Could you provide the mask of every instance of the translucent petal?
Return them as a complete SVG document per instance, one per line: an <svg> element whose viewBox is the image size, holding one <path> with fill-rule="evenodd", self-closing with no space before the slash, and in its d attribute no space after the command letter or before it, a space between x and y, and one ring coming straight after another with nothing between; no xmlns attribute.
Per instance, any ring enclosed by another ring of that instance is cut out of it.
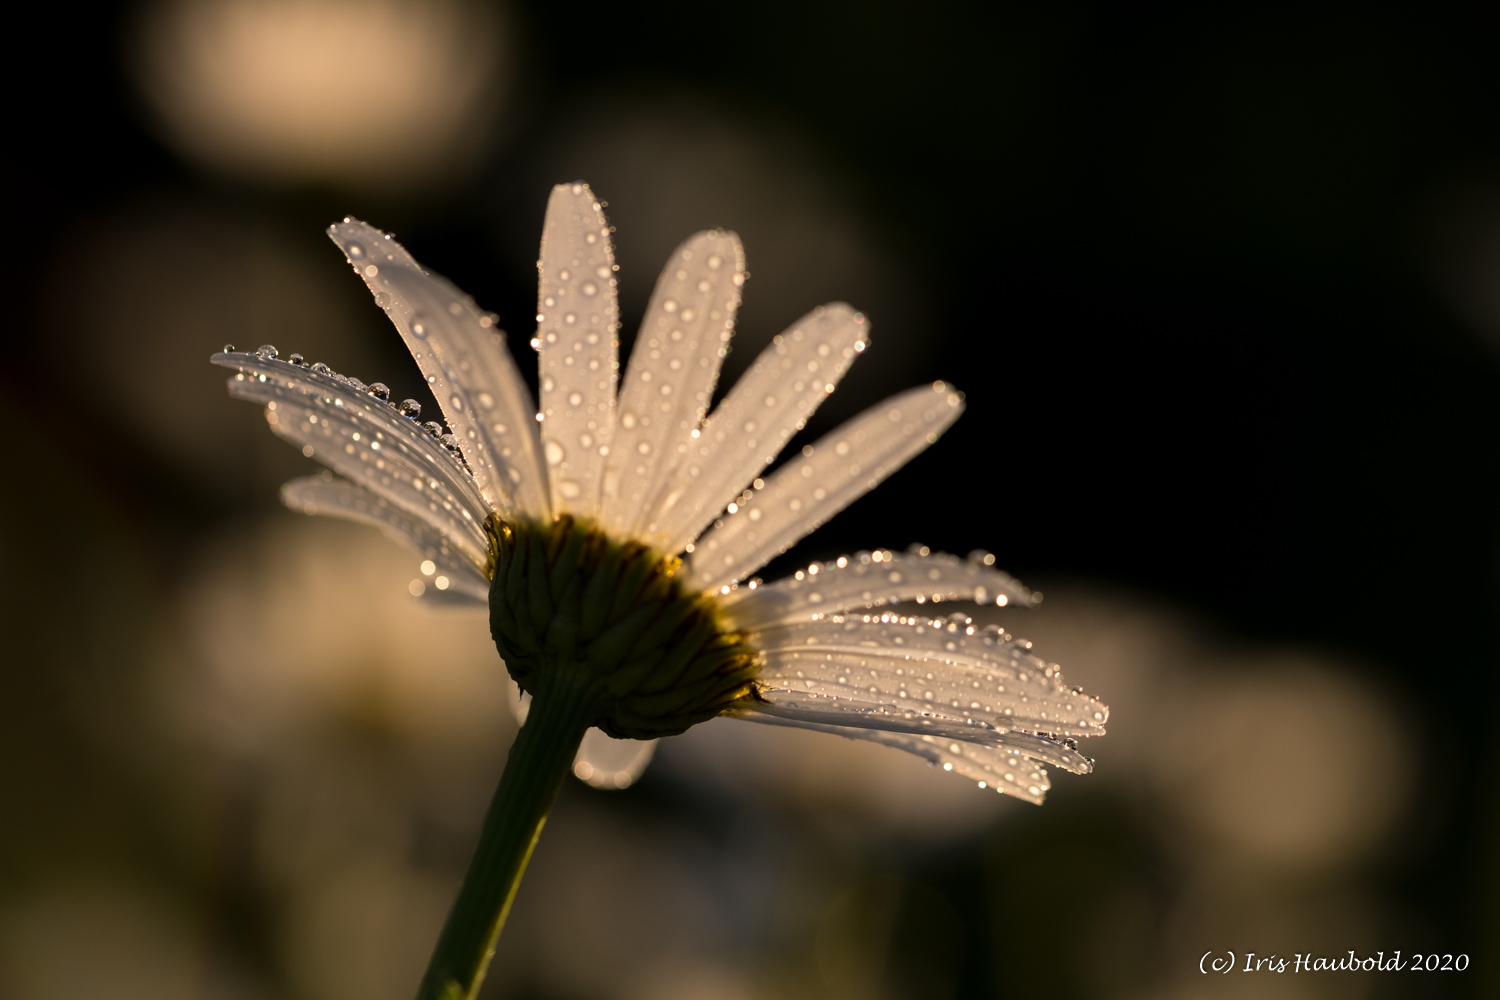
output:
<svg viewBox="0 0 1500 1000"><path fill-rule="evenodd" d="M411 351L451 427L482 495L493 510L508 518L523 515L546 521L551 515L531 396L491 316L480 310L470 298L441 277L426 272L396 241L363 223L346 221L327 230L373 293Z"/></svg>
<svg viewBox="0 0 1500 1000"><path fill-rule="evenodd" d="M459 460L410 418L402 416L395 408L348 384L339 376L249 353L215 354L211 362L240 371L228 384L232 395L267 404L266 417L275 433L302 446L304 453L426 523L477 566L485 564L489 546L482 525L489 512L472 479Z"/></svg>
<svg viewBox="0 0 1500 1000"><path fill-rule="evenodd" d="M678 463L662 495L650 505L653 514L644 530L667 539L661 549L673 553L681 551L775 458L836 385L868 341L869 323L847 304L835 303L814 310L772 341L718 405Z"/></svg>
<svg viewBox="0 0 1500 1000"><path fill-rule="evenodd" d="M692 555L688 585L707 590L745 578L883 480L935 441L963 411L962 395L943 382L901 393L840 426L779 469L746 503L699 539Z"/></svg>
<svg viewBox="0 0 1500 1000"><path fill-rule="evenodd" d="M597 728L590 727L586 732L574 759L573 772L577 778L593 787L604 790L617 790L629 787L644 773L655 753L657 740L616 740ZM529 712L532 695L521 691L513 679L508 686L510 707L518 723L524 725Z"/></svg>
<svg viewBox="0 0 1500 1000"><path fill-rule="evenodd" d="M602 473L614 428L615 387L618 375L618 315L614 258L607 224L601 206L587 185L576 183L555 186L548 205L539 261L539 302L537 310L543 453L549 473L552 509L594 518L599 510Z"/></svg>
<svg viewBox="0 0 1500 1000"><path fill-rule="evenodd" d="M764 654L765 664L758 679L764 696L774 703L797 701L822 708L833 702L891 709L913 719L931 719L1002 731L1018 730L1070 737L1103 735L1108 707L1063 683L1060 669L1030 653L1030 644L995 630L977 630L968 620L908 618L888 613L877 615L835 615L821 621L775 627L751 633L751 640ZM986 736L966 737L988 743Z"/></svg>
<svg viewBox="0 0 1500 1000"><path fill-rule="evenodd" d="M659 546L669 541L670 531L644 529L657 519L647 516L647 503L660 495L667 474L692 443L709 404L732 331L744 276L744 255L738 239L732 232L702 232L679 246L658 280L620 390L616 426L604 473L601 521L605 529Z"/></svg>
<svg viewBox="0 0 1500 1000"><path fill-rule="evenodd" d="M808 729L853 739L873 742L912 753L943 769L977 781L980 785L1040 805L1051 786L1045 769L1009 747L989 746L944 739L931 735L917 735L862 729L770 716L755 712L745 712L737 717L746 721Z"/></svg>
<svg viewBox="0 0 1500 1000"><path fill-rule="evenodd" d="M643 774L653 757L656 749L656 740L621 740L612 738L597 728L591 728L586 731L574 760L573 772L576 777L595 788L610 790L624 789L630 786Z"/></svg>
<svg viewBox="0 0 1500 1000"><path fill-rule="evenodd" d="M769 584L736 588L719 600L735 628L745 629L810 620L838 611L864 609L904 601L973 601L980 604L1031 606L1037 598L1010 575L985 565L980 558L962 559L943 553L897 553L881 550L810 565L808 569Z"/></svg>
<svg viewBox="0 0 1500 1000"><path fill-rule="evenodd" d="M488 603L489 582L481 566L476 566L450 545L445 538L428 524L360 486L326 473L292 480L282 486L281 495L286 507L311 515L334 516L380 528L387 536L417 550L430 564L431 573L425 571L421 596L433 595L433 600L442 603Z"/></svg>

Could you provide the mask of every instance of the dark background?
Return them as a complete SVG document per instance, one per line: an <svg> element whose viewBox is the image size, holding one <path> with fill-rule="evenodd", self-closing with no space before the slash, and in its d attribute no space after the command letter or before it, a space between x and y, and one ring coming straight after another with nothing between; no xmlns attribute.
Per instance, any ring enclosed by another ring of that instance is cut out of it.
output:
<svg viewBox="0 0 1500 1000"><path fill-rule="evenodd" d="M480 167L421 195L376 193L335 183L258 183L198 169L162 142L123 68L121 7L111 4L36 6L10 38L6 92L3 393L14 460L7 469L2 749L16 762L0 811L33 833L12 838L0 867L0 897L83 863L142 867L207 917L211 937L280 991L255 894L212 864L181 867L140 791L152 781L76 734L74 648L134 648L139 605L174 587L204 536L274 508L275 490L258 478L196 477L119 419L70 353L138 348L68 340L115 300L95 292L76 237L105 219L187 212L248 219L300 241L331 275L343 265L318 243L321 227L348 212L395 232L416 255L496 310L519 344L532 306L528 264L549 183L572 179L568 128L664 108L673 122L730 122L770 150L793 150L896 277L875 322L870 372L855 371L811 434L904 385L946 377L968 392L969 411L941 443L786 558L786 565L874 544L988 549L1027 582L1085 581L1174 605L1234 642L1293 644L1335 652L1389 698L1420 777L1390 846L1358 876L1416 934L1411 945L1472 954L1472 971L1416 987L1394 977L1327 995L1480 996L1497 924L1492 712L1497 645L1496 528L1500 523L1500 311L1485 313L1485 290L1500 277L1500 143L1498 25L1465 7L1087 5L529 4L510 12L518 70L503 125ZM1139 870L1167 897L1174 876L1153 866L1148 806L1059 799L992 835ZM1025 945L1039 962L983 958L999 946L970 944L952 995L1153 995L1154 968L1192 964L1178 955L1149 959L1118 989L1073 969L1065 947L1043 935ZM977 883L986 848L967 844L889 862L945 898L962 922L986 905ZM633 233L627 194L578 169L613 206L629 339L656 264ZM625 811L717 815L678 786L646 779ZM884 990L900 995L934 950L903 931ZM1032 911L1088 922L1043 882L1007 891ZM797 315L757 311L752 277L742 324L752 345ZM53 642L58 621L85 621L105 635ZM401 364L393 339L374 350L397 391ZM699 218L741 228L754 275L758 249L747 223ZM268 331L240 338L296 349ZM820 299L849 296L832 280Z"/></svg>

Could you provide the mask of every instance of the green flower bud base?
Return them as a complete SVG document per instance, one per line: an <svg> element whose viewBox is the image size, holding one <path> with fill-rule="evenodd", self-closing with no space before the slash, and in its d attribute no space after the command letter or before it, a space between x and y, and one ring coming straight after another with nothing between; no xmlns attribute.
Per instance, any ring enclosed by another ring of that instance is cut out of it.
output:
<svg viewBox="0 0 1500 1000"><path fill-rule="evenodd" d="M757 657L741 636L724 627L712 599L683 589L676 576L679 563L635 542L617 542L587 524L565 516L548 525L491 522L490 631L513 679L534 698L484 822L477 848L419 991L418 1000L469 1000L476 996L518 886L547 815L587 729L595 725L616 738L648 739L680 733L752 696Z"/></svg>

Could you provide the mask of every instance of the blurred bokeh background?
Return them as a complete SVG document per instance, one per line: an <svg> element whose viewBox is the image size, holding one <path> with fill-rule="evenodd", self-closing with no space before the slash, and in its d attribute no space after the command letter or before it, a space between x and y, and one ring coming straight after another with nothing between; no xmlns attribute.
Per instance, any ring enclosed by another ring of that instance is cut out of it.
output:
<svg viewBox="0 0 1500 1000"><path fill-rule="evenodd" d="M1038 611L991 612L1114 710L1092 777L1059 776L1044 808L1006 800L878 747L722 721L663 743L651 769L626 792L565 787L502 942L485 998L645 1000L1494 996L1500 989L1500 814L1492 706L1500 644L1500 21L1459 6L756 3L503 4L478 0L147 0L18 6L6 58L3 392L15 452L0 493L0 996L8 1000L397 1000L412 994L516 727L483 614L424 607L406 594L416 560L372 531L288 514L276 486L311 466L226 393L211 351L268 342L419 397L417 369L321 230L347 213L381 226L496 312L516 344L531 336L537 239L549 185L584 178L611 204L627 340L670 248L694 230L723 225L743 235L751 273L728 379L809 306L844 298L873 318L874 345L807 431L812 436L899 388L942 376L968 391L970 411L945 440L783 559L780 569L870 546L984 549L1048 598ZM1468 972L1201 977L1196 963L1205 950L1266 953L1467 953Z"/></svg>

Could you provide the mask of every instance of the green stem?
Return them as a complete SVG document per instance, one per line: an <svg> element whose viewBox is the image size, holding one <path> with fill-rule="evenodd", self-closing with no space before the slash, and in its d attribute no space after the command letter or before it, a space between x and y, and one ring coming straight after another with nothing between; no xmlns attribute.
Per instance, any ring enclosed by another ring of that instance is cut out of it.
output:
<svg viewBox="0 0 1500 1000"><path fill-rule="evenodd" d="M527 718L511 748L502 778L488 811L473 858L419 989L418 1000L471 1000L477 995L523 874L559 788L570 769L588 722L597 711L596 696L584 678L562 668L537 671L537 687Z"/></svg>

